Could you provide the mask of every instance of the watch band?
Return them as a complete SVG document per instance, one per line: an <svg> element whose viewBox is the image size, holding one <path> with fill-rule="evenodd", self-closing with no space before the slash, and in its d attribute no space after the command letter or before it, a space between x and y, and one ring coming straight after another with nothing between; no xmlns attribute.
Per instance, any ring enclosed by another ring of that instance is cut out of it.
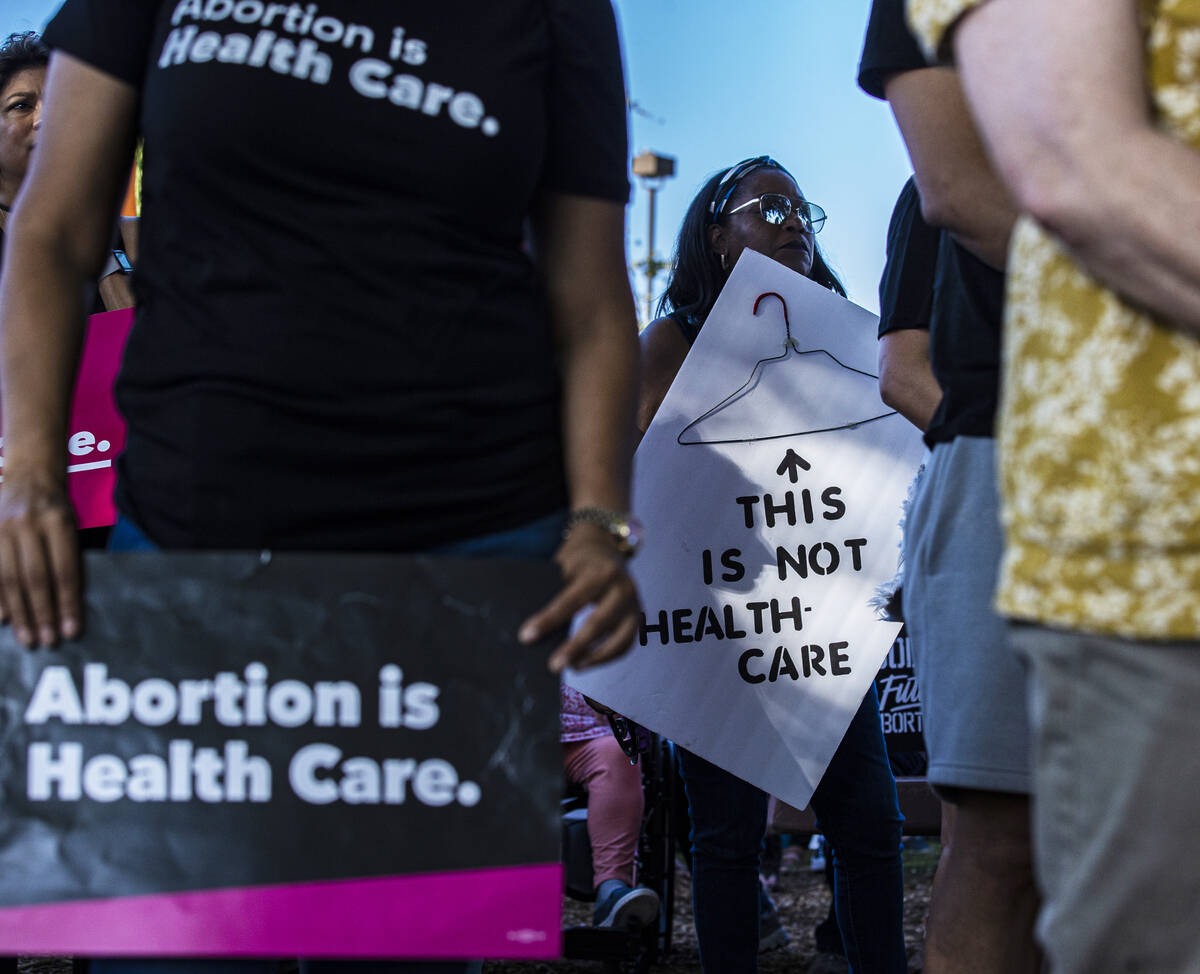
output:
<svg viewBox="0 0 1200 974"><path fill-rule="evenodd" d="M569 513L564 531L564 538L575 525L582 523L595 524L603 528L612 535L619 551L627 557L631 557L636 551L641 541L641 523L630 514L618 512L598 507L582 507Z"/></svg>

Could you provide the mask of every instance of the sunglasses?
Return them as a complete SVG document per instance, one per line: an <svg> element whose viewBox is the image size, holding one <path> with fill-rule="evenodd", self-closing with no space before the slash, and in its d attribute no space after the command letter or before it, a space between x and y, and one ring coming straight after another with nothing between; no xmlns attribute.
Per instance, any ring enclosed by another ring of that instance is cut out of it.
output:
<svg viewBox="0 0 1200 974"><path fill-rule="evenodd" d="M757 204L762 219L770 225L781 225L795 212L804 229L815 234L819 232L826 220L826 214L822 207L806 200L801 200L795 203L784 194L768 193L744 203L729 211L731 215Z"/></svg>

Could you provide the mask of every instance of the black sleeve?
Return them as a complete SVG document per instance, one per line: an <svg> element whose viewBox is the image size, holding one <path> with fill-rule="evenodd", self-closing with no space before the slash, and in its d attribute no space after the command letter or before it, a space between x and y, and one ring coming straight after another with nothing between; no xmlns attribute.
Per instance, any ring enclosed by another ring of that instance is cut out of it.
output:
<svg viewBox="0 0 1200 974"><path fill-rule="evenodd" d="M871 11L859 67L858 84L861 89L874 97L882 99L884 82L890 74L927 67L927 62L905 21L904 0L874 0Z"/></svg>
<svg viewBox="0 0 1200 974"><path fill-rule="evenodd" d="M553 54L548 93L548 142L546 160L541 183L543 188L626 203L628 199L626 102L618 34L611 0L551 0L549 6L553 36Z"/></svg>
<svg viewBox="0 0 1200 974"><path fill-rule="evenodd" d="M43 40L51 48L63 51L114 77L140 88L147 67L148 49L153 33L157 12L163 0L67 0L44 31Z"/></svg>
<svg viewBox="0 0 1200 974"><path fill-rule="evenodd" d="M928 225L921 216L919 196L914 179L910 178L901 191L893 211L888 231L885 266L879 286L880 316L878 335L909 329L929 329L940 238L940 231Z"/></svg>

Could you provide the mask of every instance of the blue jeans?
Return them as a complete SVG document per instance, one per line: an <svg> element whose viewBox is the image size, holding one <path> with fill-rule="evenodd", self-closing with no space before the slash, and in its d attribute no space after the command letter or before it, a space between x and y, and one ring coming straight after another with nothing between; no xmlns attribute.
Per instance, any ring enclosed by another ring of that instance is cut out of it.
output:
<svg viewBox="0 0 1200 974"><path fill-rule="evenodd" d="M895 782L887 760L876 694L873 685L863 700L810 802L821 830L834 851L835 910L852 974L906 974L907 962L903 930L903 875L900 849L903 818L899 810ZM759 861L766 824L768 796L762 790L680 748L680 765L692 818L693 908L703 974L747 974L757 969Z"/></svg>
<svg viewBox="0 0 1200 974"><path fill-rule="evenodd" d="M561 543L565 522L565 514L557 512L521 526L491 534L446 543L427 550L426 554L458 555L479 557L549 558ZM153 541L132 521L122 515L118 517L108 541L108 550L113 552L158 550L159 546Z"/></svg>
<svg viewBox="0 0 1200 974"><path fill-rule="evenodd" d="M565 524L565 515L559 512L513 529L448 543L429 550L430 554L458 555L476 557L549 558L558 547ZM279 974L279 961L258 959L168 958L101 958L89 962L89 974ZM301 974L456 974L472 974L480 969L479 962L447 961L301 960ZM153 551L159 547L130 520L120 516L107 543L110 551Z"/></svg>

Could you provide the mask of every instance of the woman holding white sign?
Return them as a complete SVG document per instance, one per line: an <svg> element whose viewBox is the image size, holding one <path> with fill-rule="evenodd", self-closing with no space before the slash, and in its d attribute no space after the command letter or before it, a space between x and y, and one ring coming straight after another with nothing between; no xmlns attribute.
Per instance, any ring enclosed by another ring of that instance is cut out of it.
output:
<svg viewBox="0 0 1200 974"><path fill-rule="evenodd" d="M772 158L764 156L744 161L711 177L692 201L679 234L669 283L659 309L663 314L642 333L643 389L637 424L646 431L743 249L752 249L844 296L846 291L821 256L814 237L825 221L825 211L805 199L792 175ZM835 854L835 909L852 974L902 974L907 968L902 921L903 891L900 845L902 819L885 748L876 694L872 684L810 802ZM682 749L680 760L692 819L693 903L702 964L705 974L755 971L758 945L758 864L766 822L768 796L760 789Z"/></svg>

